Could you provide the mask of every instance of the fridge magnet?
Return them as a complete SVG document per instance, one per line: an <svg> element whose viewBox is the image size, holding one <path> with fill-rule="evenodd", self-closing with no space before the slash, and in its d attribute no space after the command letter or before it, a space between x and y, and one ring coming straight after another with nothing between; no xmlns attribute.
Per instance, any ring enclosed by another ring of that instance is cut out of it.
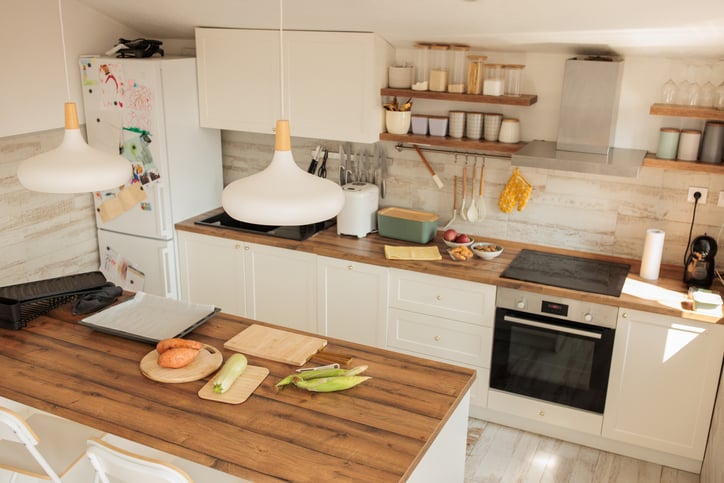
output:
<svg viewBox="0 0 724 483"><path fill-rule="evenodd" d="M139 204L142 211L152 211L152 206L150 202L143 202Z"/></svg>
<svg viewBox="0 0 724 483"><path fill-rule="evenodd" d="M153 160L152 154L148 146L150 142L150 138L148 134L142 134L126 140L123 147L122 152L123 156L130 160L133 166L134 177L143 185L147 184L160 178L159 172Z"/></svg>

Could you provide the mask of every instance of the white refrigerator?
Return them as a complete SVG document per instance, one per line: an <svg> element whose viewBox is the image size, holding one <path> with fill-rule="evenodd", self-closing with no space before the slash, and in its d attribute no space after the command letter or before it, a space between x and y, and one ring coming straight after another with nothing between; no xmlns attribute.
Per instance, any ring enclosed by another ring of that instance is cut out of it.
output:
<svg viewBox="0 0 724 483"><path fill-rule="evenodd" d="M123 187L93 193L96 212L101 269L108 279L125 288L173 298L179 298L178 254L174 223L220 206L223 187L220 130L199 127L196 64L194 58L174 57L137 59L105 57L88 55L79 59L88 141L91 146L122 154L133 165L133 175Z"/></svg>

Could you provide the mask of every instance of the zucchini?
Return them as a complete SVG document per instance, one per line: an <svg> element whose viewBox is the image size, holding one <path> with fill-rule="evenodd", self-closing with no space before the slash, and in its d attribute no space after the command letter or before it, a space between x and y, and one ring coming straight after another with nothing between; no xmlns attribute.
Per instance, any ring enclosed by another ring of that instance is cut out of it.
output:
<svg viewBox="0 0 724 483"><path fill-rule="evenodd" d="M228 358L226 362L215 378L213 385L213 391L216 393L223 393L227 391L241 374L244 372L248 364L247 359L242 353L237 353Z"/></svg>

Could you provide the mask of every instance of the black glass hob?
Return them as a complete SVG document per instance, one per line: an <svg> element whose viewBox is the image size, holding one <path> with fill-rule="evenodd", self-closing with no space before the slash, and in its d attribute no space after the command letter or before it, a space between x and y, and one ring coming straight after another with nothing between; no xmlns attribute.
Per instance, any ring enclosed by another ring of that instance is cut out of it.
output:
<svg viewBox="0 0 724 483"><path fill-rule="evenodd" d="M195 224L215 227L245 232L249 233L262 234L274 237L302 241L307 239L319 232L336 224L336 218L313 224L292 226L278 226L254 224L240 221L233 218L225 212L220 213L196 222Z"/></svg>
<svg viewBox="0 0 724 483"><path fill-rule="evenodd" d="M619 297L630 269L630 264L605 261L539 251L523 249L502 273L501 277L536 283L586 292Z"/></svg>

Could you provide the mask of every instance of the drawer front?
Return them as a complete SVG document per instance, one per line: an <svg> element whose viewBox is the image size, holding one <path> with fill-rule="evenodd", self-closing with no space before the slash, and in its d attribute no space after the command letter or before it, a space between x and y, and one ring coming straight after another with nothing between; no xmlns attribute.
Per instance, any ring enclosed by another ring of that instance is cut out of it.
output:
<svg viewBox="0 0 724 483"><path fill-rule="evenodd" d="M490 363L492 343L492 328L478 326L462 322L391 308L389 312L387 347L393 350L398 349L433 358L467 364L477 367L490 368Z"/></svg>
<svg viewBox="0 0 724 483"><path fill-rule="evenodd" d="M553 425L600 436L602 430L603 416L598 414L566 407L534 399L502 392L491 388L488 392L488 408L494 410Z"/></svg>
<svg viewBox="0 0 724 483"><path fill-rule="evenodd" d="M495 286L400 270L392 270L390 276L390 306L397 308L489 327L493 327L495 298L496 290Z"/></svg>

